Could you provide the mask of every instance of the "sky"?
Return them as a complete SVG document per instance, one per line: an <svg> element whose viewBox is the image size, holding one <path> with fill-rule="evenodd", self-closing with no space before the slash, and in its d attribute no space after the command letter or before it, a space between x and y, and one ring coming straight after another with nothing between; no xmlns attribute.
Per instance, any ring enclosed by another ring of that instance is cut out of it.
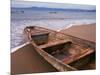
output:
<svg viewBox="0 0 100 75"><path fill-rule="evenodd" d="M35 6L36 7L41 7L54 8L59 8L70 9L68 8L73 9L85 9L89 10L96 9L96 6L94 5L86 5L74 4L60 3L52 3L48 2L50 3L45 2L41 2L31 1L24 1L12 0L11 3L11 7L19 7L17 8L25 7L23 8Z"/></svg>

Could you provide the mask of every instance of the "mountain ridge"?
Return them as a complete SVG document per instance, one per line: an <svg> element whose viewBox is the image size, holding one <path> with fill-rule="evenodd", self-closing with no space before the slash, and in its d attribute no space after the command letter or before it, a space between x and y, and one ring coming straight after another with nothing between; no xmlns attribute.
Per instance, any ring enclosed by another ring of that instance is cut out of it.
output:
<svg viewBox="0 0 100 75"><path fill-rule="evenodd" d="M11 7L12 11L14 9L21 9L26 10L24 9L30 10L28 9L37 10L41 10L48 11L46 10L53 11L86 11L90 12L88 11L92 12L96 12L96 10L94 9L88 10L90 9L78 9L66 8L68 9L64 8L55 8L43 7L37 7L33 6L35 7L26 7L28 8L20 7L21 8L15 7Z"/></svg>

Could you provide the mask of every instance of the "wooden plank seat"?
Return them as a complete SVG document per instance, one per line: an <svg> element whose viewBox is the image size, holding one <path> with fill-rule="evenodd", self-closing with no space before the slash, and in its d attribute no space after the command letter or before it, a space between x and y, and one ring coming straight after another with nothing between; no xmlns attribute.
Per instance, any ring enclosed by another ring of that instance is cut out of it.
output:
<svg viewBox="0 0 100 75"><path fill-rule="evenodd" d="M61 40L54 42L50 42L46 44L42 45L39 46L39 48L43 49L44 48L51 47L57 45L66 43L71 42L72 42L72 41L68 39L66 40Z"/></svg>

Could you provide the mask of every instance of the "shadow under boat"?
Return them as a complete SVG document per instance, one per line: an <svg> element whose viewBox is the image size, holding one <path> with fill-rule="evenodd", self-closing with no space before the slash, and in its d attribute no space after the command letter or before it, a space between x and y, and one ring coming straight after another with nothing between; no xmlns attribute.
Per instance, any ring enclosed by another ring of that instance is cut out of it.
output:
<svg viewBox="0 0 100 75"><path fill-rule="evenodd" d="M33 46L38 53L48 62L59 71L67 71L82 70L95 69L95 43L93 42L82 39L68 35L63 34L59 32L54 31L40 27L33 26L29 26L24 29L24 32L27 38Z"/></svg>

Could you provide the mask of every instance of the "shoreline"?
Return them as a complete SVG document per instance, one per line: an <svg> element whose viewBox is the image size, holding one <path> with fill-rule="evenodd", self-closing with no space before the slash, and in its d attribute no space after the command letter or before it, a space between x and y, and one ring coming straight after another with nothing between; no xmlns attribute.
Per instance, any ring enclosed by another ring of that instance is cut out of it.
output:
<svg viewBox="0 0 100 75"><path fill-rule="evenodd" d="M78 24L75 23L73 24L69 24L65 29L61 29L63 30L67 29L71 27L76 26L88 25L96 25L96 23L76 23Z"/></svg>
<svg viewBox="0 0 100 75"><path fill-rule="evenodd" d="M79 26L79 27L84 25L84 26L87 26L87 25L96 25L96 23L93 23L91 24L90 23L88 24L86 23L86 24L79 24L78 22L77 24L71 24L67 26L67 24L65 28L64 27L62 28L61 29L58 27L58 30L52 28L52 29L48 27L48 28L47 28L47 26L44 28L51 29L51 30L54 30L58 32L60 32L60 31L63 32L64 31L65 34L69 34L69 35L71 34L73 36L73 35L77 37L79 37L79 36L76 36L77 33L73 34L73 31L71 32L71 30L73 30L73 27L75 27L75 28ZM21 42L17 45L15 47L13 47L14 45L11 47L11 49L18 47L18 46L22 45L27 42L24 41L24 39L23 40L19 40L15 42L18 43L18 41ZM16 40L17 40L17 38L21 38L22 39L23 37L18 37L18 36L16 36ZM41 26L41 27L44 27L44 26ZM76 31L74 30L76 32ZM66 32L66 31L68 31ZM55 26L54 27L55 27ZM90 26L91 27L91 26ZM57 28L57 27L56 27ZM94 30L94 29L93 30ZM68 33L67 33L68 32ZM70 33L70 34L69 34ZM90 34L90 33L89 33ZM95 35L94 35L95 36ZM81 37L80 37L81 38ZM84 38L83 39L84 39ZM91 41L91 40L90 40ZM13 44L13 43L12 43Z"/></svg>

